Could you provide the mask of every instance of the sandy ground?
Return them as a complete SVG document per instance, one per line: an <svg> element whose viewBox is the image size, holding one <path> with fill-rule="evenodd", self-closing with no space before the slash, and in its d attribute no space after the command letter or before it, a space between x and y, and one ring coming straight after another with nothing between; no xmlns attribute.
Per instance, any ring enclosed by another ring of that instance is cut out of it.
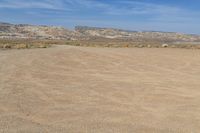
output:
<svg viewBox="0 0 200 133"><path fill-rule="evenodd" d="M0 50L0 133L200 133L200 50L172 49L165 49L109 48L93 48L66 46L56 46L51 48L45 49L13 50Z"/></svg>

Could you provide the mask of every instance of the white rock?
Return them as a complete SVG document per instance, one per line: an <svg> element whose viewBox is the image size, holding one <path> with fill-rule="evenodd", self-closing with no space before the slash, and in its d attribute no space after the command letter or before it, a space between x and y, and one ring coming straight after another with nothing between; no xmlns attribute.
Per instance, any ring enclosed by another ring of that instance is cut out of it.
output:
<svg viewBox="0 0 200 133"><path fill-rule="evenodd" d="M168 44L162 44L162 47L165 48L169 46Z"/></svg>

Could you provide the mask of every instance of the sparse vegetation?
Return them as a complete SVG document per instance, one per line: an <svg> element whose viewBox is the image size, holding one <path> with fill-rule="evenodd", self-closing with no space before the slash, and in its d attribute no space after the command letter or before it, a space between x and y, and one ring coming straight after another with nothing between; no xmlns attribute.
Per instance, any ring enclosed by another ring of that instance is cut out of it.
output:
<svg viewBox="0 0 200 133"><path fill-rule="evenodd" d="M0 48L7 49L22 49L37 48L47 48L53 46L51 45L55 43L54 41L40 40L36 40L20 39L1 39L0 42Z"/></svg>
<svg viewBox="0 0 200 133"><path fill-rule="evenodd" d="M109 39L81 40L76 40L72 41L66 40L45 40L27 39L0 39L0 48L7 49L21 49L40 48L48 48L52 46L53 45L68 45L75 46L94 47L106 47L121 48L119 47L128 48L171 48L177 48L196 49L200 49L200 45L196 44L190 44L182 43L184 44L179 43L179 44L170 43L166 44L158 41L134 41L119 39Z"/></svg>

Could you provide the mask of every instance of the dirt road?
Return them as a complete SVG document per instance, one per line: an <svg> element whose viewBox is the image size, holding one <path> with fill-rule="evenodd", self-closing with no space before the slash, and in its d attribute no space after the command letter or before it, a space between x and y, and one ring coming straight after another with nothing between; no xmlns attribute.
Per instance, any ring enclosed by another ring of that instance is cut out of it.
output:
<svg viewBox="0 0 200 133"><path fill-rule="evenodd" d="M65 46L56 46L51 48L45 49L15 50L0 50L0 133L200 133L200 50L172 49L159 49L115 48L93 48Z"/></svg>

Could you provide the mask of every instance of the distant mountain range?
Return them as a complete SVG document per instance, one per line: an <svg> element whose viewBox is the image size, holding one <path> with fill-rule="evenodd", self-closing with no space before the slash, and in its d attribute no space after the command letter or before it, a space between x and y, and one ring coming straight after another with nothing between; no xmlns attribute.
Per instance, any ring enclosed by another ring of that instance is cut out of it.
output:
<svg viewBox="0 0 200 133"><path fill-rule="evenodd" d="M186 34L171 32L149 31L131 31L118 29L110 28L86 27L88 26L77 26L76 25L75 30L69 30L63 27L49 26L38 25L20 24L1 23L3 22L0 23L0 38L13 39L55 39L74 40L78 40L83 39L81 40L99 39L97 38L106 39L119 39L131 41L150 41L171 42L200 42L200 36L198 35L194 35Z"/></svg>

